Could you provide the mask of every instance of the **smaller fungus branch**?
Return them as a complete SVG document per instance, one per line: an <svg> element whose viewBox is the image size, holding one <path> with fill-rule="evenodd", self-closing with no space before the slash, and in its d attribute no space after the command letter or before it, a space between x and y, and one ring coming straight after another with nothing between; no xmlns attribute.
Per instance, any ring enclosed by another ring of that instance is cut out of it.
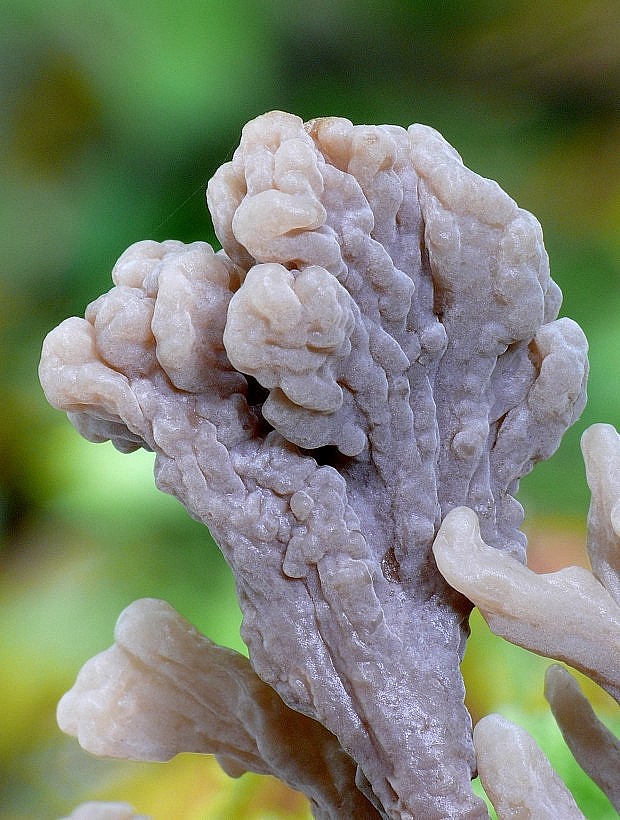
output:
<svg viewBox="0 0 620 820"><path fill-rule="evenodd" d="M569 567L553 573L538 575L511 557L485 544L481 537L476 515L472 510L463 507L452 510L442 523L433 548L438 567L448 582L465 595L477 606L493 632L516 644L542 655L567 662L589 676L609 692L616 700L620 700L620 659L611 648L620 646L620 608L604 586L582 567Z"/></svg>
<svg viewBox="0 0 620 820"><path fill-rule="evenodd" d="M562 666L555 664L548 668L545 678L545 696L549 703L555 719L570 750L581 767L608 797L613 806L620 812L620 740L614 736L596 716L590 704L581 691L577 682Z"/></svg>
<svg viewBox="0 0 620 820"><path fill-rule="evenodd" d="M245 657L212 643L163 601L144 599L134 602L120 615L115 630L115 645L86 663L71 690L63 696L58 707L58 724L63 731L78 738L82 747L95 755L150 761L165 761L184 751L215 755L227 774L237 777L247 771L273 775L309 796L317 818L336 820L345 817L373 820L381 816L356 786L356 766L329 732L316 722L284 705L273 689L260 680Z"/></svg>
<svg viewBox="0 0 620 820"><path fill-rule="evenodd" d="M60 820L151 820L151 818L141 814L137 814L133 808L129 804L117 802L100 802L90 801L80 805L68 816Z"/></svg>
<svg viewBox="0 0 620 820"><path fill-rule="evenodd" d="M480 780L500 819L505 820L516 817L533 818L561 818L565 820L585 820L574 799L532 737L524 730L497 714L491 714L481 719L474 729L474 744L476 748Z"/></svg>
<svg viewBox="0 0 620 820"><path fill-rule="evenodd" d="M591 493L591 502L588 517L588 530L587 547L593 573L606 588L620 607L620 436L612 426L607 424L596 424L587 429L582 437L581 443L586 469L586 475Z"/></svg>

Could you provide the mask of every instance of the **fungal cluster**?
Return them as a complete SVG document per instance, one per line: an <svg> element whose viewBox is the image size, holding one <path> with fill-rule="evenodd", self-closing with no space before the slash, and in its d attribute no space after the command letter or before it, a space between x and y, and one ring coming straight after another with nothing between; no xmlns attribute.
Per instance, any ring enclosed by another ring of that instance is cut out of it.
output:
<svg viewBox="0 0 620 820"><path fill-rule="evenodd" d="M558 315L562 295L551 277L539 223L495 184L467 169L454 149L430 127L356 126L338 117L305 122L290 114L274 111L248 123L232 159L218 170L208 186L207 200L222 251L203 243L141 241L124 252L112 272L114 287L87 307L85 318L67 319L44 342L40 378L48 399L91 441L111 440L122 452L144 447L155 452L155 481L209 528L234 573L250 661L214 646L161 602L138 601L120 618L114 648L88 663L59 707L60 724L93 752L162 760L182 751L212 751L232 775L249 769L274 774L309 795L316 817L479 818L488 814L470 787L477 765L460 669L474 593L451 565L472 569L467 549L485 541L492 561L526 573L522 510L515 497L520 478L553 452L586 403L587 343L578 325ZM121 704L113 689L122 678L125 695ZM116 738L115 726L132 727Z"/></svg>

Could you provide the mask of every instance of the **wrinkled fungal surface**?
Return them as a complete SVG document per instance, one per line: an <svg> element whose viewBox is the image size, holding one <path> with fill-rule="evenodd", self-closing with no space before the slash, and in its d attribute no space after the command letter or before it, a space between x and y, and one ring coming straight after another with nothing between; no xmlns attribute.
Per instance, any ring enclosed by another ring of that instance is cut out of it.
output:
<svg viewBox="0 0 620 820"><path fill-rule="evenodd" d="M93 441L111 440L122 452L145 447L155 452L155 481L209 528L234 572L252 668L291 707L326 726L357 766L357 784L374 802L381 815L392 818L484 817L487 809L469 788L476 765L459 664L463 652L471 603L449 587L435 567L431 547L442 520L454 507L467 506L477 514L485 543L523 561L522 509L514 497L520 479L538 461L551 455L585 403L586 339L571 319L556 319L562 296L550 276L540 225L493 182L474 174L438 133L429 127L357 126L337 117L306 122L283 112L271 112L247 124L232 161L221 166L209 184L207 199L222 251L214 252L207 243L140 242L123 253L112 273L114 288L87 307L85 319L67 319L46 338L39 376L51 404L66 411L81 434Z"/></svg>

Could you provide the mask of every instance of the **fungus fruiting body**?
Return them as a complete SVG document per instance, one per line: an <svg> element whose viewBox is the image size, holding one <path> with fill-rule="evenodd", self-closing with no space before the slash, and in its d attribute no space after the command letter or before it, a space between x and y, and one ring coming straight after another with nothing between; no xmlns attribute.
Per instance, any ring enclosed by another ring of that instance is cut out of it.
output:
<svg viewBox="0 0 620 820"><path fill-rule="evenodd" d="M203 243L139 242L123 253L112 273L114 287L88 307L84 319L70 318L47 336L39 374L48 399L91 441L111 440L122 452L144 447L155 452L155 481L209 528L235 575L250 663L212 645L159 602L139 602L120 619L115 647L89 663L60 707L61 724L87 748L102 753L158 760L186 749L214 752L228 772L269 771L306 792L317 817L470 818L487 816L485 804L470 791L476 759L460 670L473 594L448 564L469 565L456 548L488 553L496 575L526 572L521 508L515 497L520 478L553 452L586 403L587 345L581 329L568 318L557 319L562 295L550 276L540 225L493 182L471 172L439 133L425 126L355 126L340 117L305 122L290 114L271 112L247 124L233 159L218 170L208 186L208 203L222 251ZM119 706L111 681L133 681L122 722L135 728L120 745L113 731ZM304 768L292 741L304 720L305 758L314 762ZM581 666L609 681L610 670L585 659ZM159 623L167 623L165 646L156 645ZM556 650L546 637L536 651ZM151 682L146 697L140 674Z"/></svg>

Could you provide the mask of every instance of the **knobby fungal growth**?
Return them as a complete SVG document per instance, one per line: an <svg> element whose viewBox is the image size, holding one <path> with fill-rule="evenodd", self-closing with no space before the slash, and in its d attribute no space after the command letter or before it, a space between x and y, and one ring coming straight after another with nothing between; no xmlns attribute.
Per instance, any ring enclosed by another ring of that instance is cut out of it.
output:
<svg viewBox="0 0 620 820"><path fill-rule="evenodd" d="M250 662L211 644L161 602L139 601L122 614L113 648L87 664L59 707L60 724L94 752L163 760L183 750L213 752L232 775L249 769L275 774L308 794L317 817L472 818L487 816L485 805L470 790L476 762L460 669L473 595L439 572L431 548L443 521L468 507L493 555L523 570L522 509L514 497L520 478L554 451L585 405L586 338L571 319L557 319L561 293L551 278L539 224L495 184L466 169L457 153L431 127L357 126L337 117L304 122L291 114L273 111L247 124L233 158L209 182L207 197L221 252L202 242L139 242L123 253L112 273L114 287L87 307L85 319L68 318L45 339L39 376L47 396L91 442L109 440L124 453L143 447L155 452L155 481L209 528L235 574ZM121 679L124 703L113 693ZM115 737L119 722L131 731Z"/></svg>

